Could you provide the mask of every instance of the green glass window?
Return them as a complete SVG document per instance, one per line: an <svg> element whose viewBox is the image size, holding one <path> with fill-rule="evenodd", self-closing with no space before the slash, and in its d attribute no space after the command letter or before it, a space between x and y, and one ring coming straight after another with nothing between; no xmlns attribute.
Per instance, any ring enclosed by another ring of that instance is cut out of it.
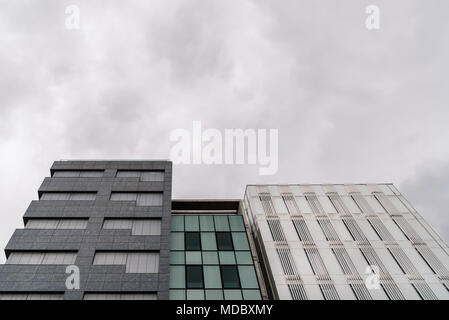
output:
<svg viewBox="0 0 449 320"><path fill-rule="evenodd" d="M253 264L253 259L250 251L236 251L235 253L237 264L248 265L248 264L251 265Z"/></svg>
<svg viewBox="0 0 449 320"><path fill-rule="evenodd" d="M184 251L172 251L171 253L170 260L170 264L174 265L185 264L185 258Z"/></svg>
<svg viewBox="0 0 449 320"><path fill-rule="evenodd" d="M221 282L220 271L219 266L205 266L203 267L204 271L204 284L205 288L220 288L222 287Z"/></svg>
<svg viewBox="0 0 449 320"><path fill-rule="evenodd" d="M171 235L171 250L184 250L184 233L182 232L172 232Z"/></svg>
<svg viewBox="0 0 449 320"><path fill-rule="evenodd" d="M240 284L238 275L237 268L236 266L220 266L222 275L223 285L224 288L240 288Z"/></svg>
<svg viewBox="0 0 449 320"><path fill-rule="evenodd" d="M206 298L206 300L223 300L223 291L221 290L214 290L208 289L210 290L205 290Z"/></svg>
<svg viewBox="0 0 449 320"><path fill-rule="evenodd" d="M242 297L241 290L224 290L224 296L225 300L242 300Z"/></svg>
<svg viewBox="0 0 449 320"><path fill-rule="evenodd" d="M215 226L215 230L218 231L230 231L228 220L228 217L226 216L214 216Z"/></svg>
<svg viewBox="0 0 449 320"><path fill-rule="evenodd" d="M211 250L215 251L217 250L215 234L214 232L201 232L201 240L202 250Z"/></svg>
<svg viewBox="0 0 449 320"><path fill-rule="evenodd" d="M185 231L199 231L199 227L198 216L185 216Z"/></svg>
<svg viewBox="0 0 449 320"><path fill-rule="evenodd" d="M215 231L214 226L214 221L213 216L201 216L199 217L200 221L200 230L203 231Z"/></svg>
<svg viewBox="0 0 449 320"><path fill-rule="evenodd" d="M202 267L200 266L186 266L186 272L187 288L203 288L203 280Z"/></svg>
<svg viewBox="0 0 449 320"><path fill-rule="evenodd" d="M203 260L203 264L208 265L217 265L219 264L218 255L216 251L211 251L209 252L202 252Z"/></svg>
<svg viewBox="0 0 449 320"><path fill-rule="evenodd" d="M185 290L170 290L169 295L169 299L172 300L184 300L186 299L185 294Z"/></svg>
<svg viewBox="0 0 449 320"><path fill-rule="evenodd" d="M245 227L244 225L242 216L229 216L229 220L230 226L231 231L245 231Z"/></svg>
<svg viewBox="0 0 449 320"><path fill-rule="evenodd" d="M171 219L171 231L184 231L184 216L172 216Z"/></svg>
<svg viewBox="0 0 449 320"><path fill-rule="evenodd" d="M185 250L201 250L200 241L200 236L199 232L186 232L185 235Z"/></svg>
<svg viewBox="0 0 449 320"><path fill-rule="evenodd" d="M231 235L231 233L227 232L217 232L216 235L218 250L233 250L232 240Z"/></svg>
<svg viewBox="0 0 449 320"><path fill-rule="evenodd" d="M186 264L202 264L201 252L199 251L187 251L185 252L186 258Z"/></svg>
<svg viewBox="0 0 449 320"><path fill-rule="evenodd" d="M244 301L245 300L260 300L262 299L259 290L242 290L243 294Z"/></svg>
<svg viewBox="0 0 449 320"><path fill-rule="evenodd" d="M187 290L187 300L204 300L204 290Z"/></svg>
<svg viewBox="0 0 449 320"><path fill-rule="evenodd" d="M252 266L238 266L239 276L241 283L241 287L245 289L252 289L259 288L257 278L254 267Z"/></svg>
<svg viewBox="0 0 449 320"><path fill-rule="evenodd" d="M185 267L183 266L170 266L170 288L185 288Z"/></svg>
<svg viewBox="0 0 449 320"><path fill-rule="evenodd" d="M220 251L219 254L220 264L236 264L236 260L233 251Z"/></svg>
<svg viewBox="0 0 449 320"><path fill-rule="evenodd" d="M246 234L245 232L233 232L232 235L232 241L234 246L234 250L250 250Z"/></svg>

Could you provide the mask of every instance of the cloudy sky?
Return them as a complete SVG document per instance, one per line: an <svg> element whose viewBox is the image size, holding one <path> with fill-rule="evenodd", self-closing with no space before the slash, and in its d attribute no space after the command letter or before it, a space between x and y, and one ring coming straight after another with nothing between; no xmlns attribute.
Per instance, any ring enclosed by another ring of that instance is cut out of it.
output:
<svg viewBox="0 0 449 320"><path fill-rule="evenodd" d="M206 165L180 165L174 167L174 197L241 197L246 183L295 183L394 182L445 240L449 241L449 125L449 80L449 33L447 19L449 1L389 0L385 1L209 0L81 1L38 1L12 0L0 4L0 195L0 248L4 248L14 229L23 226L22 217L30 201L37 198L37 190L55 159L124 159L167 159L171 150L170 131L179 128L192 129L192 121L200 120L204 128L279 129L279 170L275 176L259 176L257 166ZM370 3L380 7L380 30L367 30L365 9ZM67 5L76 5L80 11L80 30L66 29Z"/></svg>

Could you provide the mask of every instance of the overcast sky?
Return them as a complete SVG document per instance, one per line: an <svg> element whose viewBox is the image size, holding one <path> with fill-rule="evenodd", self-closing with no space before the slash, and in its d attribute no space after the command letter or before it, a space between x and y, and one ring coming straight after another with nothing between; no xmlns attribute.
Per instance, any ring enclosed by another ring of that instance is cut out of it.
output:
<svg viewBox="0 0 449 320"><path fill-rule="evenodd" d="M192 121L200 120L204 128L271 128L279 130L279 172L272 176L259 176L257 166L195 165L174 166L174 197L242 197L246 183L303 183L392 182L398 187L445 240L449 241L449 105L449 36L448 23L449 1L385 1L213 0L69 1L33 1L11 0L0 3L0 248L4 248L14 229L23 226L22 217L31 200L37 198L37 190L54 160L63 159L129 158L136 159L168 158L171 145L169 133L176 128L192 129ZM380 30L370 30L365 27L365 9L370 3L380 7ZM75 4L80 10L80 30L67 30L65 6Z"/></svg>

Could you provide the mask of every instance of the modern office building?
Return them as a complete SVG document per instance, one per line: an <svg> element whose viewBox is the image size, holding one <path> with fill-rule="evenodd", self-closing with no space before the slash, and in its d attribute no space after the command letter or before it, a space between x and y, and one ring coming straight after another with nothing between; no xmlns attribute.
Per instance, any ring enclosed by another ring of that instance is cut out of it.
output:
<svg viewBox="0 0 449 320"><path fill-rule="evenodd" d="M248 185L244 197L244 205L271 298L289 300L324 299L328 300L349 299L389 299L393 300L412 299L449 299L449 248L392 184L342 184L336 185Z"/></svg>
<svg viewBox="0 0 449 320"><path fill-rule="evenodd" d="M74 300L107 299L246 300L275 299L295 300L318 299L449 299L449 248L392 184L298 185L248 185L243 200L172 200L172 164L168 161L57 161L52 165L49 177L45 178L38 191L38 200L32 201L24 215L24 228L15 231L5 249L7 260L0 268L0 299L61 299ZM78 274L79 288L75 285Z"/></svg>
<svg viewBox="0 0 449 320"><path fill-rule="evenodd" d="M171 184L172 164L167 161L56 161L51 168L51 176L45 178L38 192L39 200L31 202L24 216L25 227L15 231L5 249L7 260L5 265L0 265L0 299L169 299L169 272L171 200ZM67 273L66 267L73 264L79 268L80 290L68 290L66 286Z"/></svg>
<svg viewBox="0 0 449 320"><path fill-rule="evenodd" d="M191 300L261 300L262 296L267 298L252 238L247 236L248 227L242 215L241 200L174 200L172 206L170 277L170 299Z"/></svg>

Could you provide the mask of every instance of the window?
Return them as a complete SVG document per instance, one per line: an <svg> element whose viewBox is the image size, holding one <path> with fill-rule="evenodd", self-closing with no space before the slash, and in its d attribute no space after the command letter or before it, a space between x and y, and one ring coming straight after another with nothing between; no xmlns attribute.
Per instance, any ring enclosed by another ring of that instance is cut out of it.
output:
<svg viewBox="0 0 449 320"><path fill-rule="evenodd" d="M79 171L65 170L61 170L59 171L54 171L53 176L54 177L63 177L67 178L72 177L103 177L104 171L100 170L87 170Z"/></svg>
<svg viewBox="0 0 449 320"><path fill-rule="evenodd" d="M187 288L192 288L194 289L199 288L203 288L203 282L202 267L200 266L192 266L188 265L190 266L186 266L186 276Z"/></svg>
<svg viewBox="0 0 449 320"><path fill-rule="evenodd" d="M186 232L185 235L185 250L201 250L201 247L200 236L199 232Z"/></svg>
<svg viewBox="0 0 449 320"><path fill-rule="evenodd" d="M12 293L0 293L0 300L63 300L63 293L16 293L10 292Z"/></svg>
<svg viewBox="0 0 449 320"><path fill-rule="evenodd" d="M191 290L187 290L187 300L204 300L204 290L192 289Z"/></svg>
<svg viewBox="0 0 449 320"><path fill-rule="evenodd" d="M203 260L203 264L208 265L217 265L219 264L218 255L216 251L211 251L209 252L202 252Z"/></svg>
<svg viewBox="0 0 449 320"><path fill-rule="evenodd" d="M184 231L184 216L172 216L171 219L171 231Z"/></svg>
<svg viewBox="0 0 449 320"><path fill-rule="evenodd" d="M30 229L86 229L88 221L88 219L38 219L32 218L27 221L25 228Z"/></svg>
<svg viewBox="0 0 449 320"><path fill-rule="evenodd" d="M324 218L320 218L322 219L317 219L317 221L326 238L327 241L338 241L340 240L330 220L331 219Z"/></svg>
<svg viewBox="0 0 449 320"><path fill-rule="evenodd" d="M161 227L161 219L112 219L106 218L103 225L103 229L130 229L132 235L160 235Z"/></svg>
<svg viewBox="0 0 449 320"><path fill-rule="evenodd" d="M93 264L96 265L126 265L126 273L158 273L159 269L159 252L96 252Z"/></svg>
<svg viewBox="0 0 449 320"><path fill-rule="evenodd" d="M170 258L170 264L175 265L184 265L185 263L185 255L183 251L171 251Z"/></svg>
<svg viewBox="0 0 449 320"><path fill-rule="evenodd" d="M186 258L186 264L202 264L202 256L200 251L187 251L185 252Z"/></svg>
<svg viewBox="0 0 449 320"><path fill-rule="evenodd" d="M328 192L327 195L332 204L336 210L338 214L349 214L350 212L343 201L341 197L335 192Z"/></svg>
<svg viewBox="0 0 449 320"><path fill-rule="evenodd" d="M225 300L243 300L241 290L224 290L224 296Z"/></svg>
<svg viewBox="0 0 449 320"><path fill-rule="evenodd" d="M243 218L240 216L229 216L229 220L230 226L231 231L245 231L245 227L243 222Z"/></svg>
<svg viewBox="0 0 449 320"><path fill-rule="evenodd" d="M291 216L294 216L301 215L301 213L299 208L293 196L293 194L289 193L283 193L282 196L282 198L284 202L288 212Z"/></svg>
<svg viewBox="0 0 449 320"><path fill-rule="evenodd" d="M136 201L136 206L161 206L163 201L163 196L162 192L149 192L143 193L121 192L112 192L110 199L112 201Z"/></svg>
<svg viewBox="0 0 449 320"><path fill-rule="evenodd" d="M317 248L315 247L311 247L307 248L304 248L304 250L308 259L312 269L315 275L322 277L328 278L329 276L326 268Z"/></svg>
<svg viewBox="0 0 449 320"><path fill-rule="evenodd" d="M99 293L85 293L83 299L84 300L157 300L157 294L155 293L106 293L103 292Z"/></svg>
<svg viewBox="0 0 449 320"><path fill-rule="evenodd" d="M363 195L358 192L351 192L350 195L362 213L370 213L374 212L367 200Z"/></svg>
<svg viewBox="0 0 449 320"><path fill-rule="evenodd" d="M180 232L172 232L171 235L171 242L170 244L171 250L183 250L185 249L185 245L184 240L185 240L184 233Z"/></svg>
<svg viewBox="0 0 449 320"><path fill-rule="evenodd" d="M264 192L259 194L259 198L261 202L264 212L266 216L276 216L276 212L272 201L270 193Z"/></svg>
<svg viewBox="0 0 449 320"><path fill-rule="evenodd" d="M221 270L222 280L223 284L223 288L240 288L240 283L237 268L236 266L220 266Z"/></svg>
<svg viewBox="0 0 449 320"><path fill-rule="evenodd" d="M185 274L186 276L185 270L185 266L170 266L170 278L169 282L170 288L185 288Z"/></svg>
<svg viewBox="0 0 449 320"><path fill-rule="evenodd" d="M415 248L416 250L430 268L434 273L444 277L449 277L449 272L446 268L442 263L427 245L416 245Z"/></svg>
<svg viewBox="0 0 449 320"><path fill-rule="evenodd" d="M394 238L383 223L379 218L375 217L376 218L367 218L367 220L374 230L375 232L381 240L386 241L392 241L396 240Z"/></svg>
<svg viewBox="0 0 449 320"><path fill-rule="evenodd" d="M136 205L139 206L161 206L163 201L163 198L162 193L139 193L137 194L137 198Z"/></svg>
<svg viewBox="0 0 449 320"><path fill-rule="evenodd" d="M292 300L308 300L307 294L305 290L303 285L298 283L292 283L294 284L289 284L288 287L289 290L292 298Z"/></svg>
<svg viewBox="0 0 449 320"><path fill-rule="evenodd" d="M316 193L305 193L306 198L311 208L313 213L317 215L323 215L325 212L319 201L318 197L314 194Z"/></svg>
<svg viewBox="0 0 449 320"><path fill-rule="evenodd" d="M372 300L372 298L365 284L362 280L361 283L354 283L350 284L350 289L351 287L352 291L357 299L358 300Z"/></svg>
<svg viewBox="0 0 449 320"><path fill-rule="evenodd" d="M235 265L236 263L236 261L235 256L233 251L220 251L219 254L220 264L225 265L230 265L228 264Z"/></svg>
<svg viewBox="0 0 449 320"><path fill-rule="evenodd" d="M139 178L141 182L142 181L149 182L160 182L164 181L164 171L130 171L118 170L117 173L116 177L119 178Z"/></svg>
<svg viewBox="0 0 449 320"><path fill-rule="evenodd" d="M216 288L220 288L222 287L219 266L204 266L204 278L205 288L212 288L210 289Z"/></svg>
<svg viewBox="0 0 449 320"><path fill-rule="evenodd" d="M205 290L206 298L206 300L222 300L224 299L223 294L223 290Z"/></svg>
<svg viewBox="0 0 449 320"><path fill-rule="evenodd" d="M386 249L389 251L393 258L396 262L403 273L406 274L415 276L419 277L420 275L419 273L403 250L399 247L394 246Z"/></svg>
<svg viewBox="0 0 449 320"><path fill-rule="evenodd" d="M300 241L304 241L313 242L313 239L310 233L306 223L304 219L300 218L293 218L292 221L297 233L300 240Z"/></svg>
<svg viewBox="0 0 449 320"><path fill-rule="evenodd" d="M202 250L217 250L217 247L215 233L211 232L201 232L201 242Z"/></svg>
<svg viewBox="0 0 449 320"><path fill-rule="evenodd" d="M241 282L241 287L245 289L258 289L259 287L257 278L254 267L252 266L238 266L239 275Z"/></svg>
<svg viewBox="0 0 449 320"><path fill-rule="evenodd" d="M40 200L95 200L96 196L96 192L64 192L45 192L41 195Z"/></svg>
<svg viewBox="0 0 449 320"><path fill-rule="evenodd" d="M199 225L198 216L185 216L185 231L199 231Z"/></svg>
<svg viewBox="0 0 449 320"><path fill-rule="evenodd" d="M217 232L216 235L218 250L233 250L233 248L231 234L230 232Z"/></svg>
<svg viewBox="0 0 449 320"><path fill-rule="evenodd" d="M236 253L235 251L236 260L237 264L242 265L252 265L253 263L253 259L250 251L237 251Z"/></svg>
<svg viewBox="0 0 449 320"><path fill-rule="evenodd" d="M250 250L248 240L245 232L232 232L232 238L235 251L236 250Z"/></svg>
<svg viewBox="0 0 449 320"><path fill-rule="evenodd" d="M269 227L272 237L275 242L282 242L286 241L285 235L282 228L280 221L278 218L272 219L274 218L269 218L271 219L267 219L267 223Z"/></svg>
<svg viewBox="0 0 449 320"><path fill-rule="evenodd" d="M55 265L67 265L74 264L76 259L76 252L12 252L8 257L6 264L24 264L39 265L43 264L48 265L50 264Z"/></svg>
<svg viewBox="0 0 449 320"><path fill-rule="evenodd" d="M259 290L242 290L244 300L262 300L261 295Z"/></svg>
<svg viewBox="0 0 449 320"><path fill-rule="evenodd" d="M283 271L285 275L296 275L298 274L295 262L294 263L293 257L289 248L277 248L276 250L278 254Z"/></svg>
<svg viewBox="0 0 449 320"><path fill-rule="evenodd" d="M203 231L215 231L214 226L214 221L213 216L199 216L200 226L200 230Z"/></svg>
<svg viewBox="0 0 449 320"><path fill-rule="evenodd" d="M354 218L343 218L342 220L344 224L349 232L352 238L356 241L367 241L367 239Z"/></svg>
<svg viewBox="0 0 449 320"><path fill-rule="evenodd" d="M389 198L382 193L378 192L373 192L373 194L375 198L385 210L387 212L391 215L394 215L399 213L397 209L391 202Z"/></svg>
<svg viewBox="0 0 449 320"><path fill-rule="evenodd" d="M337 248L332 248L332 251L338 262L343 272L343 274L348 275L356 275L358 274L356 269L345 248L343 247L335 247Z"/></svg>
<svg viewBox="0 0 449 320"><path fill-rule="evenodd" d="M186 290L170 290L169 293L169 300L186 300L185 291Z"/></svg>
<svg viewBox="0 0 449 320"><path fill-rule="evenodd" d="M230 231L230 229L227 216L214 216L215 226L215 230L218 231Z"/></svg>

